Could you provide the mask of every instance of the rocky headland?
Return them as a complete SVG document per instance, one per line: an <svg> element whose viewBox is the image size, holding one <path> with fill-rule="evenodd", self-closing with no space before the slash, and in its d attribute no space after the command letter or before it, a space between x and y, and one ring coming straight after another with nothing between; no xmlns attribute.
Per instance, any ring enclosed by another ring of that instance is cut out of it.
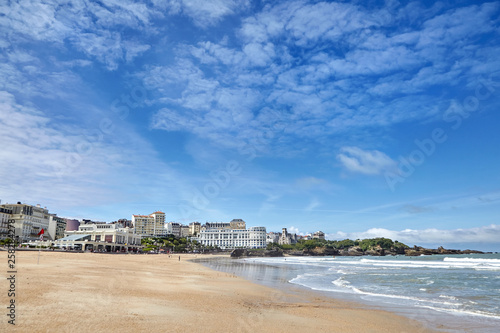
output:
<svg viewBox="0 0 500 333"><path fill-rule="evenodd" d="M298 250L294 249L284 250L278 247L270 249L236 249L231 252L231 258L250 257L279 257L287 255L294 256L377 256L400 255L412 256L445 254L446 255L469 254L483 254L484 252L473 250L462 250L446 249L441 246L436 249L431 249L418 246L414 246L413 248L395 247L389 249L385 249L380 246L375 246L368 249L364 250L359 246L353 246L343 249L338 249L326 247L316 247L311 249L307 249Z"/></svg>

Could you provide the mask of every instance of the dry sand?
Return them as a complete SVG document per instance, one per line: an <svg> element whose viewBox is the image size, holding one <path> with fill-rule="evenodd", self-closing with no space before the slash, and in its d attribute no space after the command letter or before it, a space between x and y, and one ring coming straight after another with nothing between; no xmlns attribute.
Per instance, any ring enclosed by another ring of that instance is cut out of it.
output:
<svg viewBox="0 0 500 333"><path fill-rule="evenodd" d="M311 294L294 295L256 284L230 274L214 271L199 264L187 261L194 255L174 256L170 258L166 255L143 255L41 252L40 263L36 264L38 252L17 251L16 309L16 327L7 324L8 282L4 277L1 286L1 305L3 309L0 332L91 332L325 332L431 332L419 323L389 312L364 308L360 305L331 299ZM4 261L2 276L7 275L7 253L3 250L0 254Z"/></svg>

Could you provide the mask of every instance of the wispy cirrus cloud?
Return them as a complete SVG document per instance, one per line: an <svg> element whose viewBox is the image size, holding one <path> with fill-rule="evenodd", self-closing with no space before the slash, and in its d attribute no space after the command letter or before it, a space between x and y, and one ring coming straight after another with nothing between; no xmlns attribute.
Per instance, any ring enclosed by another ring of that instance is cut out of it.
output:
<svg viewBox="0 0 500 333"><path fill-rule="evenodd" d="M377 150L371 150L369 151L361 149L357 147L342 147L337 157L337 158L348 171L355 173L359 173L369 175L380 175L386 171L395 169L396 165L396 162L384 153Z"/></svg>
<svg viewBox="0 0 500 333"><path fill-rule="evenodd" d="M43 201L43 204L61 210L80 209L74 207L109 205L137 200L142 197L149 197L152 204L161 200L167 200L166 195L161 189L167 187L176 189L171 191L179 198L192 197L186 191L182 181L183 176L153 157L154 153L146 142L129 129L121 127L117 121L108 131L97 128L88 136L89 131L70 124L63 125L36 108L20 105L12 94L0 90L0 140L2 147L0 154L0 178L10 180L0 185L3 200L34 202ZM163 172L155 172L155 179L145 176L153 173L159 166ZM143 166L142 159L148 159L148 166ZM130 156L136 157L131 161ZM126 185L122 182L127 179Z"/></svg>
<svg viewBox="0 0 500 333"><path fill-rule="evenodd" d="M171 14L183 14L191 18L194 24L203 28L217 24L224 18L228 16L245 10L251 2L247 0L218 0L202 1L202 2L194 0L171 0L166 2L153 1L157 6L166 6Z"/></svg>
<svg viewBox="0 0 500 333"><path fill-rule="evenodd" d="M420 206L410 204L403 206L401 209L411 214L419 214L428 212L432 212L434 209L434 208L426 206Z"/></svg>
<svg viewBox="0 0 500 333"><path fill-rule="evenodd" d="M306 206L304 210L307 211L312 211L316 209L317 207L321 206L321 202L317 199L316 198L312 198L308 205Z"/></svg>

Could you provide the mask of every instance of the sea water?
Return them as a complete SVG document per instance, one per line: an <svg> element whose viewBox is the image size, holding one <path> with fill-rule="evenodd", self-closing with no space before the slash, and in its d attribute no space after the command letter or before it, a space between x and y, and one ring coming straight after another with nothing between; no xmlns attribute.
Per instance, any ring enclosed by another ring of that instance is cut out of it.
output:
<svg viewBox="0 0 500 333"><path fill-rule="evenodd" d="M467 332L500 332L500 254L471 254L469 255L438 255L413 257L401 256L373 257L310 257L248 258L207 263L210 267L239 275L254 281L269 285L290 284L317 291L329 296L359 301L369 305L384 308L426 322L430 327Z"/></svg>

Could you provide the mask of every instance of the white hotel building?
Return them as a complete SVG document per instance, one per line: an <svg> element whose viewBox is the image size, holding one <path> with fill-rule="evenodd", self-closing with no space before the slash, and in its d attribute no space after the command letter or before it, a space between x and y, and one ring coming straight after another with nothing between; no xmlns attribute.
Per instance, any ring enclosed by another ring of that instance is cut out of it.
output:
<svg viewBox="0 0 500 333"><path fill-rule="evenodd" d="M251 228L245 229L210 228L204 229L201 230L197 239L199 243L205 246L211 246L218 247L224 250L239 248L266 248L266 227L249 227Z"/></svg>

